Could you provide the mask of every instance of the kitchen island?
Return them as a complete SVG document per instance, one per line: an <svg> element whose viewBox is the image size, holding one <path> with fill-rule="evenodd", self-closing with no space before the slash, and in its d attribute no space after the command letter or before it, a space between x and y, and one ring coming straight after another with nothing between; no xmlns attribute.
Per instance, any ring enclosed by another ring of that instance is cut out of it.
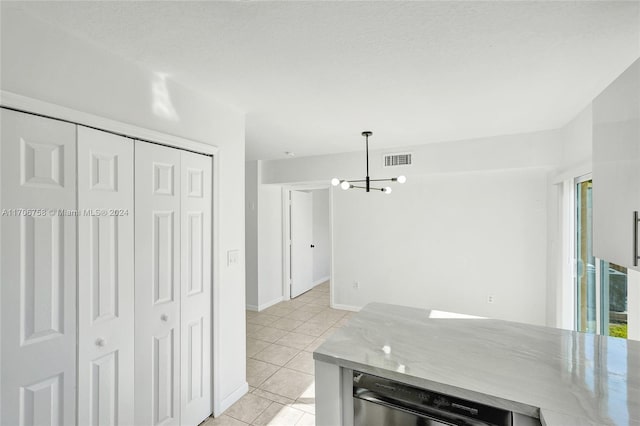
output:
<svg viewBox="0 0 640 426"><path fill-rule="evenodd" d="M353 424L353 371L374 375L417 387L511 411L515 414L537 419L543 425L640 425L640 342L531 325L379 303L368 305L350 319L349 323L335 333L314 352L316 383L316 425L349 426Z"/></svg>

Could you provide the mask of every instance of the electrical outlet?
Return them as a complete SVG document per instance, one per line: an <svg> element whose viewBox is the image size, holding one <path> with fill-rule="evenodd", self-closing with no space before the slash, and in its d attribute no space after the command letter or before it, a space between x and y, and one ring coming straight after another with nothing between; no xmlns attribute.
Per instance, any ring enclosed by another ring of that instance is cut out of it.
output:
<svg viewBox="0 0 640 426"><path fill-rule="evenodd" d="M236 265L239 263L239 250L229 250L227 254L227 266L231 266Z"/></svg>
<svg viewBox="0 0 640 426"><path fill-rule="evenodd" d="M353 288L355 289L359 289L359 283L358 281L354 281L353 284Z"/></svg>
<svg viewBox="0 0 640 426"><path fill-rule="evenodd" d="M487 303L491 303L490 304L494 303L495 299L495 296L493 295L489 295L487 298Z"/></svg>

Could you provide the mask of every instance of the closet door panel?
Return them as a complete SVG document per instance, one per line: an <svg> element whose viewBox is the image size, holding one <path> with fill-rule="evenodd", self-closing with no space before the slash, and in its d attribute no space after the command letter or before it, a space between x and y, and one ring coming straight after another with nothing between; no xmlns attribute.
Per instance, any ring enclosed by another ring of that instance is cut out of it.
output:
<svg viewBox="0 0 640 426"><path fill-rule="evenodd" d="M135 141L135 352L135 384L136 392L135 423L142 425L175 425L180 424L180 254L180 210L181 168L180 151L146 142Z"/></svg>
<svg viewBox="0 0 640 426"><path fill-rule="evenodd" d="M78 425L130 425L134 423L134 272L133 161L134 147L133 140L113 134L78 126L78 174L79 236L78 343Z"/></svg>
<svg viewBox="0 0 640 426"><path fill-rule="evenodd" d="M1 391L0 424L5 425L73 425L76 421L76 217L72 215L76 208L76 125L9 110L1 109L0 114L1 127L0 142L0 208L2 212L0 223L0 312L1 318L0 363Z"/></svg>
<svg viewBox="0 0 640 426"><path fill-rule="evenodd" d="M197 425L211 414L211 257L211 197L212 193L211 180L211 158L206 156L183 151L181 155L182 190L181 195L181 327L182 334L181 355L181 424L186 425Z"/></svg>

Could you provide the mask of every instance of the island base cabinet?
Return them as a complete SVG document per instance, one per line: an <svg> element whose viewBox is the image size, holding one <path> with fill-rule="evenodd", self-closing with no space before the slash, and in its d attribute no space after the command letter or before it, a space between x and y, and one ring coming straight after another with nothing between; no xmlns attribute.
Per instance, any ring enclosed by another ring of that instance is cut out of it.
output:
<svg viewBox="0 0 640 426"><path fill-rule="evenodd" d="M315 360L315 396L316 410L315 414L316 426L353 426L352 380L352 370L339 367L339 366Z"/></svg>

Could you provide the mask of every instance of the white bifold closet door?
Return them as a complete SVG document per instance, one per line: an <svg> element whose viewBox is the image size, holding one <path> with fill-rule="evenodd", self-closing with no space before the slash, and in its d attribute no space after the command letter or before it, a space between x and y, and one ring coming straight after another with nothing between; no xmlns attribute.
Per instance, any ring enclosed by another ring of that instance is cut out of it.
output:
<svg viewBox="0 0 640 426"><path fill-rule="evenodd" d="M78 278L78 425L130 425L134 424L134 246L133 140L106 132L78 126L78 206L80 215L78 219Z"/></svg>
<svg viewBox="0 0 640 426"><path fill-rule="evenodd" d="M1 129L0 146L0 180L1 184L0 205L2 212L0 232L0 295L1 323L0 356L0 425L75 425L76 418L76 217L64 214L76 210L76 127L72 124L4 109L0 112Z"/></svg>
<svg viewBox="0 0 640 426"><path fill-rule="evenodd" d="M204 155L181 151L181 162L181 278L181 420L182 425L197 425L212 413L211 390L212 385L211 374L211 321L212 293L211 264L212 256L211 225L212 193L211 158Z"/></svg>
<svg viewBox="0 0 640 426"><path fill-rule="evenodd" d="M135 423L147 425L196 425L211 414L211 159L205 156L136 140L135 145L135 382L136 393Z"/></svg>

